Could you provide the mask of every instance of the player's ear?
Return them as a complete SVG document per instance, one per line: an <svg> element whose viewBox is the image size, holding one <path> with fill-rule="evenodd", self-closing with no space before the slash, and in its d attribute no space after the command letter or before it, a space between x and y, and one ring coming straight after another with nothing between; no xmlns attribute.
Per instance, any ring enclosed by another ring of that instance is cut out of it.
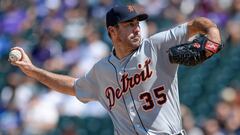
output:
<svg viewBox="0 0 240 135"><path fill-rule="evenodd" d="M110 26L106 29L108 29L109 36L112 37L114 35L116 35L116 30L114 26Z"/></svg>
<svg viewBox="0 0 240 135"><path fill-rule="evenodd" d="M109 32L112 33L113 33L115 29L114 28L113 26L109 26L108 29Z"/></svg>

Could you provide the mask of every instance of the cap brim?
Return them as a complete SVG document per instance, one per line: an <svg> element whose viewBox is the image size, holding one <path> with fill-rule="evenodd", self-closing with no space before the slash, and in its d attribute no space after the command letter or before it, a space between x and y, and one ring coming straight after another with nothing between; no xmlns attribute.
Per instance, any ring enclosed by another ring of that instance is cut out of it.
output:
<svg viewBox="0 0 240 135"><path fill-rule="evenodd" d="M144 13L143 14L139 14L135 16L130 16L126 18L119 22L126 22L131 20L136 19L139 21L143 21L148 19L148 15Z"/></svg>
<svg viewBox="0 0 240 135"><path fill-rule="evenodd" d="M139 21L143 21L148 19L148 15L146 14L141 14L137 16L137 17Z"/></svg>

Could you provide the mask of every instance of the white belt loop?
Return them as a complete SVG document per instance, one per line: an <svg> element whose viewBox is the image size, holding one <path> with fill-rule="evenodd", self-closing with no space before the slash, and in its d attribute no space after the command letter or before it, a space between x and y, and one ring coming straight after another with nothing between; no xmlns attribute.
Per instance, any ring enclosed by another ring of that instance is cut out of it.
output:
<svg viewBox="0 0 240 135"><path fill-rule="evenodd" d="M186 131L184 129L182 130L181 131L183 135L187 135Z"/></svg>
<svg viewBox="0 0 240 135"><path fill-rule="evenodd" d="M187 135L185 130L183 129L180 131L181 135Z"/></svg>
<svg viewBox="0 0 240 135"><path fill-rule="evenodd" d="M179 132L171 135L187 135L185 130L183 128L180 132Z"/></svg>

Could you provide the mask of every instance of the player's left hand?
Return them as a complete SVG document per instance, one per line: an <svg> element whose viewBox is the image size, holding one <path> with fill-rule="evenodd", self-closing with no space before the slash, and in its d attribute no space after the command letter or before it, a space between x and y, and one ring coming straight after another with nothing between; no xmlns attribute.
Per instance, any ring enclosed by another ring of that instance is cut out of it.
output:
<svg viewBox="0 0 240 135"><path fill-rule="evenodd" d="M217 43L209 39L204 35L198 35L200 36L196 38L192 41L188 43L179 45L172 47L168 50L169 58L169 59L171 63L182 64L188 66L193 66L201 63L212 56L217 53L223 48L223 44Z"/></svg>

